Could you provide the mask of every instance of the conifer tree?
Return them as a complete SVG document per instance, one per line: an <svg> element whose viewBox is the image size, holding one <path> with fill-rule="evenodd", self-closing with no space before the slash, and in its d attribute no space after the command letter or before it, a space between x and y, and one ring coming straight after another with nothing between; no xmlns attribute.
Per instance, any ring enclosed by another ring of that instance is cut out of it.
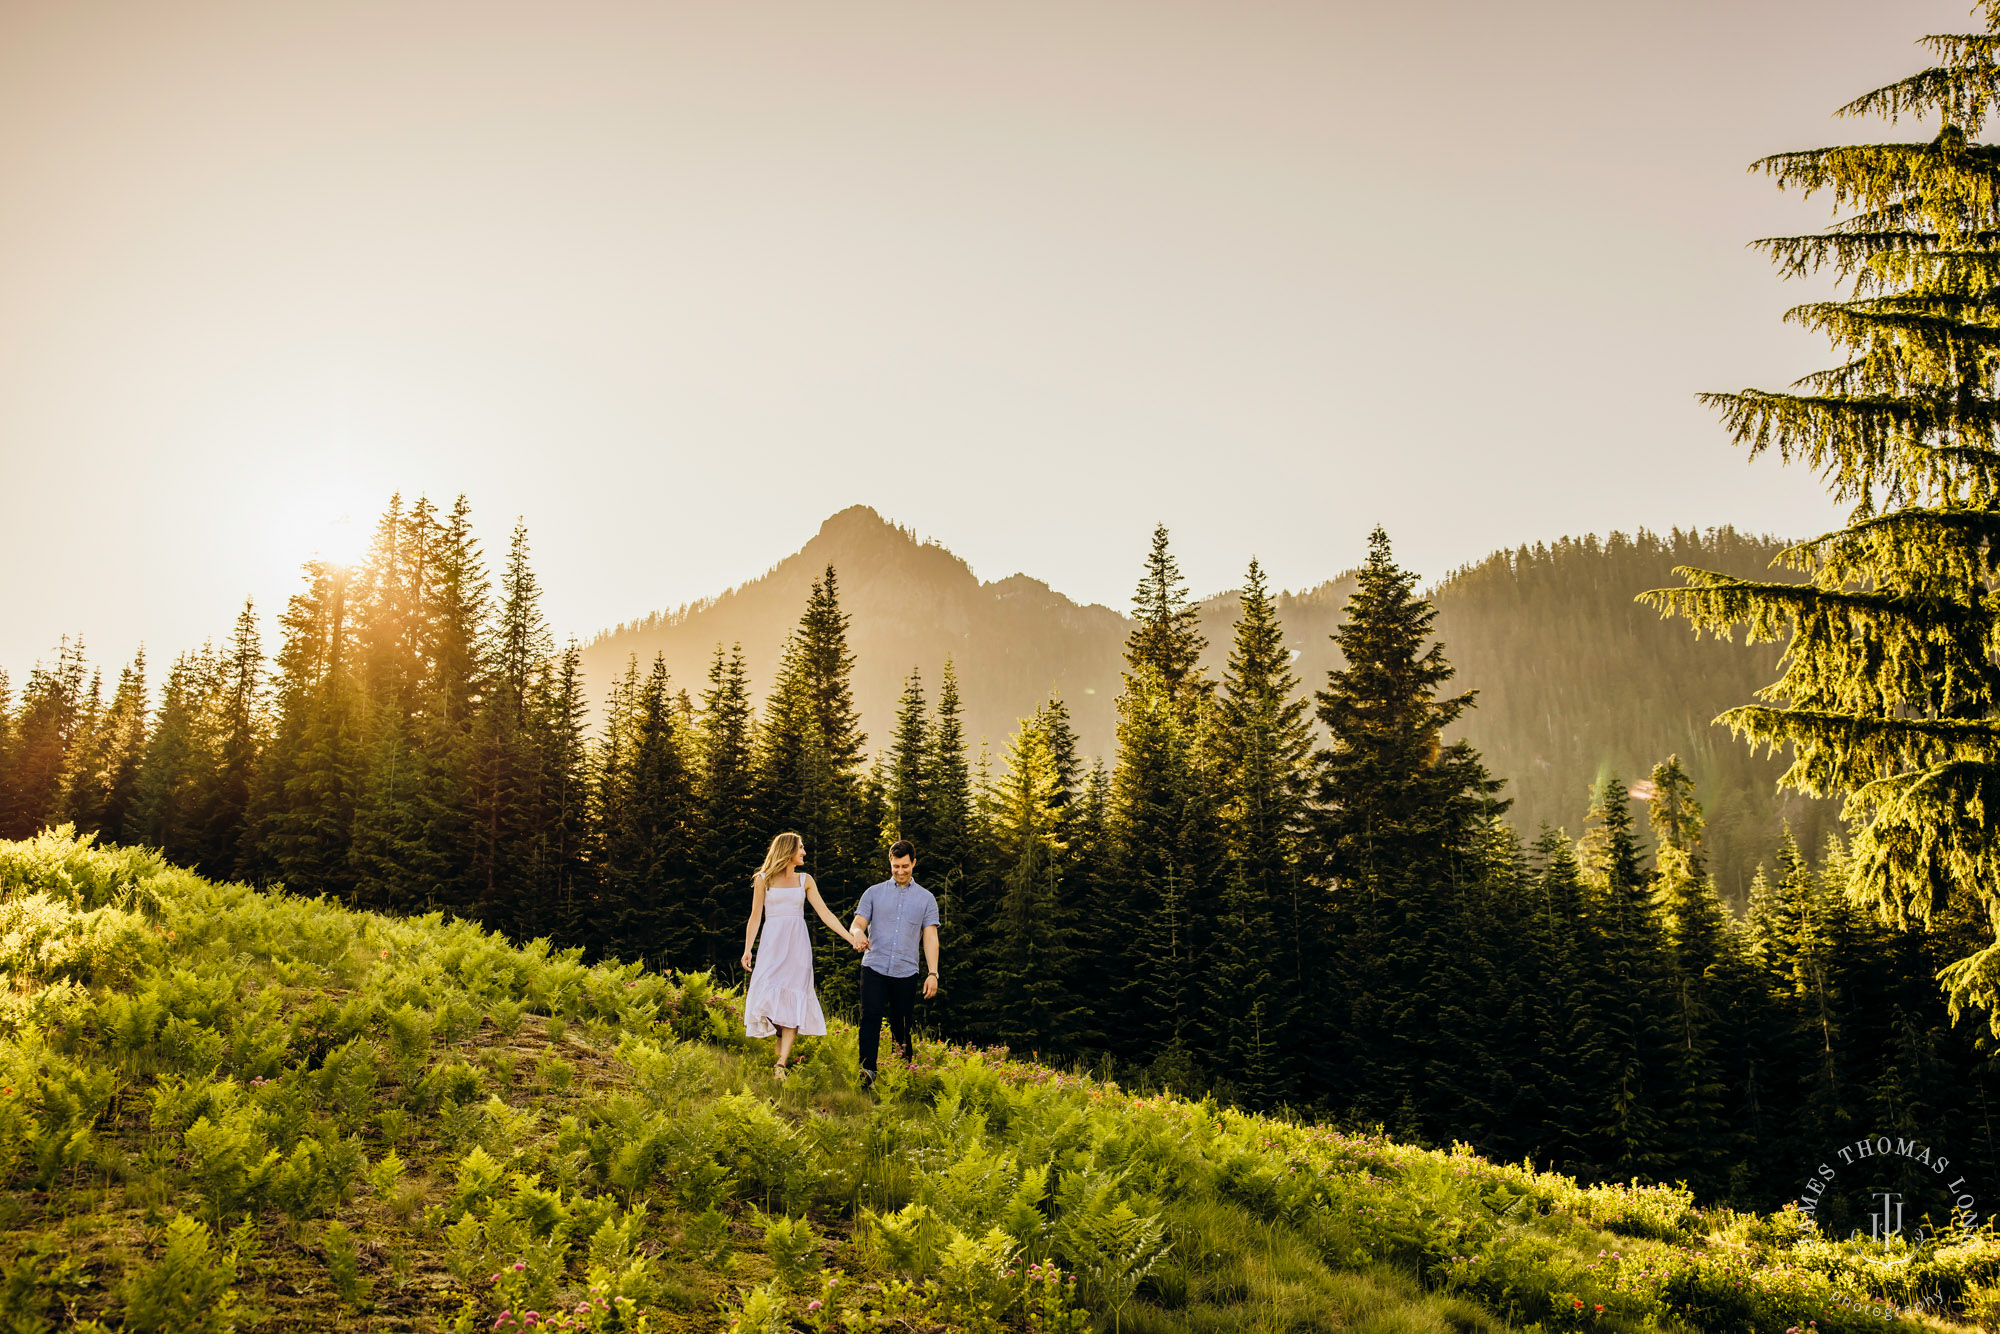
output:
<svg viewBox="0 0 2000 1334"><path fill-rule="evenodd" d="M1593 1044L1578 1054L1597 1086L1584 1134L1588 1157L1614 1179L1642 1175L1657 1179L1667 1163L1663 1124L1673 1111L1672 1092L1676 1067L1666 944L1652 901L1651 886L1631 814L1626 786L1615 774L1599 783L1591 807L1592 828L1581 843L1581 859L1594 900L1595 930L1585 993L1594 1015Z"/></svg>
<svg viewBox="0 0 2000 1334"><path fill-rule="evenodd" d="M252 785L250 844L244 855L246 875L283 881L295 891L352 896L354 883L350 860L356 799L363 760L353 662L354 629L348 597L351 571L314 560L305 567L306 589L293 595L280 619L282 635L274 685L276 717L270 747Z"/></svg>
<svg viewBox="0 0 2000 1334"><path fill-rule="evenodd" d="M411 851L413 870L436 903L464 911L477 910L481 888L473 856L479 819L475 769L480 709L493 685L489 634L490 588L465 497L458 497L446 522L434 531L435 546L428 559L435 574L435 595L424 608L419 641L426 666L416 735L420 778L416 793L420 835Z"/></svg>
<svg viewBox="0 0 2000 1334"><path fill-rule="evenodd" d="M1112 799L1118 869L1126 893L1107 905L1116 916L1104 924L1113 940L1123 942L1122 957L1101 961L1123 984L1121 1019L1107 1034L1115 1051L1129 1058L1150 1057L1167 1048L1176 1066L1192 1059L1200 1043L1205 941L1196 924L1206 918L1222 861L1214 777L1205 748L1214 685L1198 663L1205 641L1199 632L1197 615L1161 524L1154 531L1147 564L1133 599L1136 625L1127 638L1124 687L1118 702L1118 752Z"/></svg>
<svg viewBox="0 0 2000 1334"><path fill-rule="evenodd" d="M1290 1031L1302 987L1303 953L1299 932L1302 909L1298 842L1304 815L1306 760L1312 748L1304 698L1296 698L1297 685L1276 610L1258 563L1252 559L1240 599L1241 611L1218 702L1215 737L1226 859L1217 911L1216 935L1206 1009L1217 1068L1230 1072L1254 1105L1273 1106L1291 1093L1291 1071L1278 1058L1278 1035Z"/></svg>
<svg viewBox="0 0 2000 1334"><path fill-rule="evenodd" d="M141 766L138 785L138 826L143 842L161 849L171 861L203 868L214 791L212 782L220 763L219 698L222 692L221 663L211 645L204 645L200 652L183 654L173 662L164 686L161 704Z"/></svg>
<svg viewBox="0 0 2000 1334"><path fill-rule="evenodd" d="M755 773L749 684L740 643L727 654L717 645L697 719L699 808L701 813L691 910L701 924L705 952L698 961L699 966L731 973L737 957L729 932L747 910L751 897L751 878L773 833L759 827L753 805Z"/></svg>
<svg viewBox="0 0 2000 1334"><path fill-rule="evenodd" d="M930 737L924 820L926 845L919 848L925 864L925 883L940 900L941 917L974 860L974 806L968 742L964 729L959 688L954 663L948 658L944 665Z"/></svg>
<svg viewBox="0 0 2000 1334"><path fill-rule="evenodd" d="M217 664L215 736L215 766L203 804L202 865L213 874L226 874L242 860L253 779L265 741L265 663L254 605L246 598L224 656Z"/></svg>
<svg viewBox="0 0 2000 1334"><path fill-rule="evenodd" d="M96 832L105 843L122 843L138 838L136 815L138 781L148 738L149 708L143 647L122 671L111 704L100 717L69 783L64 816L82 831ZM4 766L4 735L0 735L0 766ZM0 699L0 715L5 713L5 701Z"/></svg>
<svg viewBox="0 0 2000 1334"><path fill-rule="evenodd" d="M422 496L406 509L397 494L379 522L368 559L358 573L353 678L356 792L350 852L358 902L381 909L410 909L433 902L438 885L433 860L426 855L421 798L427 772L418 730L427 673L426 624L437 593L438 520L435 505Z"/></svg>
<svg viewBox="0 0 2000 1334"><path fill-rule="evenodd" d="M541 817L542 751L537 732L542 723L537 692L545 688L554 643L541 610L539 587L529 561L526 527L518 522L513 530L493 637L491 671L477 707L470 771L475 809L472 875L480 919L522 935L542 888L535 883L537 826Z"/></svg>
<svg viewBox="0 0 2000 1334"><path fill-rule="evenodd" d="M620 729L615 767L608 765L603 775L604 871L607 910L605 949L621 957L643 957L663 966L688 967L700 950L699 925L688 914L693 845L693 787L687 765L681 723L663 658L657 657L646 677L639 678L635 662L627 671L624 706L611 723Z"/></svg>
<svg viewBox="0 0 2000 1334"><path fill-rule="evenodd" d="M543 673L534 696L537 717L533 735L538 783L534 808L534 909L523 914L526 934L549 936L565 946L588 943L588 928L584 919L597 879L592 860L595 810L586 723L589 709L582 677L580 648L572 638L551 667Z"/></svg>
<svg viewBox="0 0 2000 1334"><path fill-rule="evenodd" d="M1711 1199L1727 1185L1727 1169L1745 1150L1737 1124L1730 1119L1724 1065L1727 1053L1741 1049L1741 1033L1731 1031L1730 1020L1749 1017L1730 1003L1729 982L1736 969L1735 936L1705 864L1702 843L1703 820L1692 779L1675 755L1651 770L1648 819L1657 844L1653 894L1664 925L1674 1009L1672 1038L1677 1068L1664 1150L1674 1165L1674 1173Z"/></svg>
<svg viewBox="0 0 2000 1334"><path fill-rule="evenodd" d="M1525 898L1529 909L1522 921L1523 939L1522 960L1528 972L1520 981L1530 998L1522 1056L1530 1075L1522 1082L1533 1094L1524 1100L1519 1129L1524 1152L1565 1172L1584 1173L1595 1167L1585 1131L1590 1119L1588 1105L1599 1091L1592 1070L1579 1059L1580 1053L1602 1049L1590 984L1589 943L1594 927L1581 870L1568 837L1544 825L1534 845Z"/></svg>
<svg viewBox="0 0 2000 1334"><path fill-rule="evenodd" d="M887 821L881 842L883 850L897 839L908 839L921 850L930 844L929 822L932 742L921 673L913 668L908 677L899 703L888 761L889 771L883 778L887 807Z"/></svg>
<svg viewBox="0 0 2000 1334"><path fill-rule="evenodd" d="M1070 1047L1076 1028L1076 996L1071 989L1073 933L1064 875L1069 870L1077 762L1074 734L1059 698L1038 708L1009 741L1005 774L987 797L997 862L1006 869L988 947L976 960L991 1004L988 1012L974 1030L1022 1049L1057 1051Z"/></svg>
<svg viewBox="0 0 2000 1334"><path fill-rule="evenodd" d="M1416 1115L1429 1096L1423 1087L1439 1041L1434 1023L1443 952L1478 946L1454 937L1470 920L1464 897L1478 885L1484 820L1504 808L1476 753L1464 742L1445 744L1441 733L1471 705L1472 695L1439 696L1453 673L1440 644L1430 642L1434 608L1415 594L1416 575L1396 566L1387 536L1378 526L1370 535L1370 553L1335 639L1345 661L1315 698L1330 743L1313 757L1311 824L1328 896L1311 924L1311 957L1330 962L1313 975L1305 1005L1325 1026L1307 1039L1329 1054L1310 1073L1309 1091L1323 1098L1351 1098L1357 1112L1393 1123Z"/></svg>
<svg viewBox="0 0 2000 1334"><path fill-rule="evenodd" d="M24 684L13 725L9 767L0 780L0 838L28 838L50 822L59 810L71 748L76 743L86 697L87 667L82 643L65 637L58 644L53 665L36 664Z"/></svg>
<svg viewBox="0 0 2000 1334"><path fill-rule="evenodd" d="M1825 232L1760 241L1788 278L1828 271L1847 284L1843 298L1801 304L1787 318L1829 338L1842 364L1801 380L1792 393L1754 390L1706 396L1739 444L1806 463L1851 510L1846 526L1787 549L1780 563L1805 576L1804 583L1750 581L1684 568L1687 587L1644 595L1656 606L1717 634L1745 625L1752 640L1785 639L1782 676L1755 702L1723 715L1752 744L1792 749L1784 784L1814 795L1842 795L1859 826L1852 850L1854 888L1900 922L1930 922L1965 898L1991 920L2000 910L2000 824L1984 814L2000 781L2000 620L1990 583L2000 567L2000 342L1993 333L1993 276L2000 271L2000 159L1978 141L2000 94L2000 5L1986 4L1986 32L1923 38L1933 66L1850 102L1840 113L1937 123L1930 141L1849 145L1774 155L1753 165L1785 189L1826 196L1843 215ZM1990 928L1975 950L1948 967L1942 979L1956 1006L1978 1006L2000 1021L2000 948Z"/></svg>
<svg viewBox="0 0 2000 1334"><path fill-rule="evenodd" d="M831 566L813 583L801 621L786 643L758 737L756 780L757 805L765 837L790 829L806 839L807 870L821 885L835 916L844 915L875 868L871 856L878 826L869 824L863 770L866 741L852 697L853 658L846 641L847 615L840 609L835 571ZM840 1005L854 1003L856 980L852 951L829 935L817 933L815 961L822 984L821 996Z"/></svg>

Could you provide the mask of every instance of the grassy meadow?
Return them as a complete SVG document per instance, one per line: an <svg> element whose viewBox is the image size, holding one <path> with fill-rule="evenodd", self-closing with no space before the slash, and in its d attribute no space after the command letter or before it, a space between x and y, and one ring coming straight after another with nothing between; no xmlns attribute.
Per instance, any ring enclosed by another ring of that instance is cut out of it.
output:
<svg viewBox="0 0 2000 1334"><path fill-rule="evenodd" d="M1042 1334L1346 1330L1402 1334L1518 1330L1842 1331L1995 1327L2000 1313L2000 1237L1952 1232L1900 1265L1819 1235L1794 1211L1766 1217L1697 1207L1686 1192L1660 1186L1582 1185L1555 1173L1155 1095L989 1052L929 1043L862 1092L851 1027L803 1044L790 1080L773 1081L768 1044L743 1039L737 999L702 975L677 976L508 941L464 922L361 914L331 901L207 881L142 850L100 848L61 831L0 846L0 1330L699 1331L1036 1331Z"/></svg>

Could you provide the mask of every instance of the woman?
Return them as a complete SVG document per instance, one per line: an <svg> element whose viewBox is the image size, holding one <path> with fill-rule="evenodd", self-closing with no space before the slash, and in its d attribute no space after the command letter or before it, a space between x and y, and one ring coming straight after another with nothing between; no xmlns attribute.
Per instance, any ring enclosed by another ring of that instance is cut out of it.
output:
<svg viewBox="0 0 2000 1334"><path fill-rule="evenodd" d="M778 1034L774 1074L780 1081L786 1077L793 1041L799 1032L822 1037L827 1029L814 989L812 947L802 908L808 900L828 928L852 947L856 940L827 909L812 877L799 871L805 860L803 840L797 833L785 832L773 839L761 869L753 876L753 901L741 964L751 975L744 1006L745 1033L753 1038ZM754 966L752 949L762 922L764 931Z"/></svg>

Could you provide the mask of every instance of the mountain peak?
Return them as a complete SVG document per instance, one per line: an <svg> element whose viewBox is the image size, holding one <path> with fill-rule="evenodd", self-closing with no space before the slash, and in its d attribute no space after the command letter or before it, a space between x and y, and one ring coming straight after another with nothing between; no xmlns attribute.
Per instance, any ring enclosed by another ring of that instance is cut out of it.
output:
<svg viewBox="0 0 2000 1334"><path fill-rule="evenodd" d="M818 535L824 538L839 538L876 533L897 528L870 506L863 504L854 504L829 516L822 524Z"/></svg>

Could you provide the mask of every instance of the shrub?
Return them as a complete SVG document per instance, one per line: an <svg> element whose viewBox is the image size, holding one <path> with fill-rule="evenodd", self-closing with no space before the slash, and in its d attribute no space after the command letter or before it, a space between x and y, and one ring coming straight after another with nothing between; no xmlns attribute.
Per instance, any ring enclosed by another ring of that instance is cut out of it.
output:
<svg viewBox="0 0 2000 1334"><path fill-rule="evenodd" d="M1112 1314L1114 1328L1122 1327L1122 1315L1141 1281L1165 1258L1170 1248L1163 1219L1135 1211L1127 1200L1118 1198L1120 1180L1106 1173L1065 1173L1059 1193L1060 1210L1054 1232L1058 1252L1084 1280L1089 1297Z"/></svg>
<svg viewBox="0 0 2000 1334"><path fill-rule="evenodd" d="M165 1247L159 1262L129 1269L119 1289L123 1304L123 1330L136 1334L222 1334L234 1328L238 1305L234 1288L237 1266L235 1254L217 1254L206 1227L186 1216L176 1216L167 1226Z"/></svg>
<svg viewBox="0 0 2000 1334"><path fill-rule="evenodd" d="M455 1212L470 1212L487 1199L498 1189L505 1177L505 1168L481 1146L475 1146L460 1158L455 1187L452 1194L452 1204Z"/></svg>
<svg viewBox="0 0 2000 1334"><path fill-rule="evenodd" d="M742 1296L740 1304L723 1303L722 1310L730 1334L783 1334L788 1328L786 1299L775 1282L748 1289Z"/></svg>
<svg viewBox="0 0 2000 1334"><path fill-rule="evenodd" d="M353 1309L362 1309L367 1301L369 1286L360 1271L359 1257L351 1233L344 1223L335 1221L328 1224L323 1237L323 1245L330 1279L336 1293L344 1304Z"/></svg>
<svg viewBox="0 0 2000 1334"><path fill-rule="evenodd" d="M226 1213L238 1212L261 1203L281 1163L281 1154L269 1146L259 1127L255 1108L242 1102L219 1111L218 1120L201 1115L185 1134L185 1144L191 1158L193 1176L216 1221Z"/></svg>
<svg viewBox="0 0 2000 1334"><path fill-rule="evenodd" d="M765 1252L772 1262L777 1280L788 1288L798 1289L820 1268L819 1238L808 1218L766 1217L762 1221Z"/></svg>
<svg viewBox="0 0 2000 1334"><path fill-rule="evenodd" d="M52 1329L51 1310L66 1295L84 1287L88 1281L76 1259L62 1254L60 1245L52 1238L37 1238L0 1271L0 1325L12 1334L41 1334Z"/></svg>
<svg viewBox="0 0 2000 1334"><path fill-rule="evenodd" d="M699 1264L712 1269L727 1269L731 1264L732 1236L728 1217L718 1210L710 1208L688 1221L684 1229L683 1242L689 1256Z"/></svg>

